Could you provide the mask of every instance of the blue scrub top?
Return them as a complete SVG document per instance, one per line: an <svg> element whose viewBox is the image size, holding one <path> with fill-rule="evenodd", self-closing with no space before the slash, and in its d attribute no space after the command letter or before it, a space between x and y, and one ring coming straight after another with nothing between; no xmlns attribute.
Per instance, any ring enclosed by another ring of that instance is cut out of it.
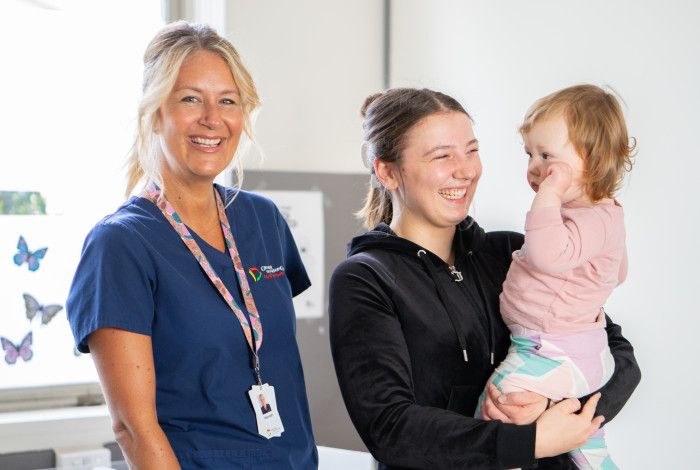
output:
<svg viewBox="0 0 700 470"><path fill-rule="evenodd" d="M251 354L239 322L178 235L156 206L144 198L134 196L115 212L98 223L87 237L66 305L69 320L79 351L89 352L86 340L89 334L101 327L113 327L151 336L156 374L156 402L158 419L183 469L234 469L241 468L304 469L317 468L318 460L311 424L300 357L295 336L295 317L292 298L309 287L310 283L290 231L279 211L271 200L241 190L225 211L260 315L263 331L260 361L263 381L275 387L277 405L285 430L281 437L267 439L258 435L255 417L247 392L255 381L251 366ZM246 313L234 267L229 254L220 252L193 233L199 246L242 310ZM225 202L231 200L235 192L216 186Z"/></svg>

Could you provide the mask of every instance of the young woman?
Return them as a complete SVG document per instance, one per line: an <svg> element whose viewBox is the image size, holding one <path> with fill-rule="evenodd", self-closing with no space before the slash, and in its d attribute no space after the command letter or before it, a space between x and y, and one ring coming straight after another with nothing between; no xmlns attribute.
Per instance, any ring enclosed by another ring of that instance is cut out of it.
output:
<svg viewBox="0 0 700 470"><path fill-rule="evenodd" d="M469 115L459 103L448 96L431 90L394 89L369 97L363 107L365 141L362 155L371 173L371 188L362 214L370 231L352 241L348 258L335 269L330 286L331 346L339 382L349 414L365 444L384 468L465 469L529 467L539 460L538 468L575 468L567 456L558 456L578 447L598 429L604 418L614 418L632 392L641 377L630 344L621 336L619 326L607 321L608 340L617 371L600 393L588 399L579 415L580 401L567 399L547 410L547 399L529 391L502 396L494 389L482 404L488 420L472 418L479 396L496 365L506 356L510 334L499 314L498 299L513 254L524 242L521 234L505 232L485 233L467 214L482 170L478 146Z"/></svg>

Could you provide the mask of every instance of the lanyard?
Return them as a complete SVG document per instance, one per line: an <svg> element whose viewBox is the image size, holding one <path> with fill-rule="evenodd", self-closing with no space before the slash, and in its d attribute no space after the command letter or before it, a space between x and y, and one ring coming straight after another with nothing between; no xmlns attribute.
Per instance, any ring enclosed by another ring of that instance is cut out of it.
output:
<svg viewBox="0 0 700 470"><path fill-rule="evenodd" d="M258 311L254 301L228 221L219 192L214 190L221 229L239 281L246 308L249 314L250 323L235 301L233 297L222 281L213 269L191 234L172 206L164 197L159 199L161 192L157 185L153 182L149 182L142 195L158 207L198 262L207 276L236 316L240 324L248 344L253 354L253 367L258 384L261 385L260 369L258 352L261 348L263 333Z"/></svg>

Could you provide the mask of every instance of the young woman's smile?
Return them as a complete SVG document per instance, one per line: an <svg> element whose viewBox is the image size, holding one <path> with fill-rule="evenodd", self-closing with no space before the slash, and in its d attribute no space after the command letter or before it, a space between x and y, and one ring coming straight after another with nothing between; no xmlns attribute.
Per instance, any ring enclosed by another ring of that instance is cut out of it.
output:
<svg viewBox="0 0 700 470"><path fill-rule="evenodd" d="M459 112L450 111L431 114L420 121L407 133L402 157L394 166L393 178L389 184L393 186L396 201L402 218L418 224L441 228L451 228L466 218L482 169L478 151L478 142L474 136L471 122L468 116Z"/></svg>

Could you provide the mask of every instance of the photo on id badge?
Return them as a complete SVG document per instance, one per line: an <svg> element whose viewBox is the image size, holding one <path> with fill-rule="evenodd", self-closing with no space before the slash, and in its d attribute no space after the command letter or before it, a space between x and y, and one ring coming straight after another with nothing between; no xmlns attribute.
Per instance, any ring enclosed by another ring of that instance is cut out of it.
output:
<svg viewBox="0 0 700 470"><path fill-rule="evenodd" d="M258 430L260 435L269 439L273 437L280 437L284 430L281 419L278 412L274 388L266 383L261 385L253 385L249 391L248 394L255 413Z"/></svg>

